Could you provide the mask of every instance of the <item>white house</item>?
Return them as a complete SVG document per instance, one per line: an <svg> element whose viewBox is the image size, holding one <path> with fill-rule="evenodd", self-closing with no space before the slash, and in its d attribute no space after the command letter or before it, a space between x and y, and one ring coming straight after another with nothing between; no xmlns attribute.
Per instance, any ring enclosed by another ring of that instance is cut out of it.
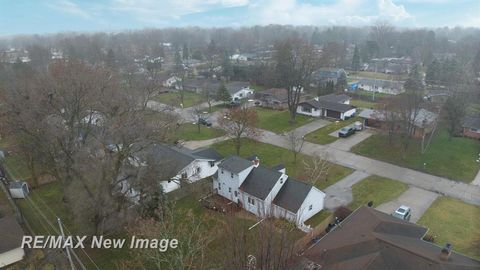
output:
<svg viewBox="0 0 480 270"><path fill-rule="evenodd" d="M358 88L360 88L363 90L373 92L397 95L406 91L403 89L404 82L402 81L383 80L366 78L361 78L358 82Z"/></svg>
<svg viewBox="0 0 480 270"><path fill-rule="evenodd" d="M199 149L193 151L179 146L174 146L159 144L155 144L145 151L130 159L130 164L136 167L146 166L149 160L162 166L164 175L161 176L166 180L160 181L164 192L168 193L181 187L181 181L185 181L191 183L210 176L216 173L218 168L217 165L223 157L214 150L209 148ZM125 186L121 189L129 188ZM132 190L132 194L136 194Z"/></svg>
<svg viewBox="0 0 480 270"><path fill-rule="evenodd" d="M315 117L324 117L345 120L350 118L354 116L356 112L356 108L350 104L350 97L344 94L340 95L330 94L331 95L321 96L314 99L298 103L297 112L299 114Z"/></svg>
<svg viewBox="0 0 480 270"><path fill-rule="evenodd" d="M234 55L230 56L230 59L234 61L240 62L244 62L248 60L248 57L246 55L238 54L232 54Z"/></svg>
<svg viewBox="0 0 480 270"><path fill-rule="evenodd" d="M181 80L182 79L176 76L171 76L163 82L163 86L166 87L170 88L174 88L178 89L179 85L179 83Z"/></svg>
<svg viewBox="0 0 480 270"><path fill-rule="evenodd" d="M304 226L305 221L323 209L325 194L321 191L309 184L294 179L285 174L285 167L271 169L260 165L260 160L254 156L250 160L235 156L230 156L221 162L218 166L218 173L214 175L213 182L213 188L215 193L236 203L246 210L262 218L269 217L284 218L296 224L300 227Z"/></svg>
<svg viewBox="0 0 480 270"><path fill-rule="evenodd" d="M0 268L7 266L22 260L25 255L25 253L22 247L22 240L24 233L22 229L16 220L14 216L8 216L6 217L0 218Z"/></svg>
<svg viewBox="0 0 480 270"><path fill-rule="evenodd" d="M242 82L236 81L238 82L231 82L226 85L226 87L232 98L232 100L238 100L247 98L252 96L253 94L253 89L251 89L249 83L247 82Z"/></svg>

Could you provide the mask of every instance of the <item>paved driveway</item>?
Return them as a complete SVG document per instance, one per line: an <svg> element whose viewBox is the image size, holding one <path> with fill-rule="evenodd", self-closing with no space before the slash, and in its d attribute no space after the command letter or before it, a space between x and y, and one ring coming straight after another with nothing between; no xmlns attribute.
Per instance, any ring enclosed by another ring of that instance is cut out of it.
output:
<svg viewBox="0 0 480 270"><path fill-rule="evenodd" d="M356 145L363 141L372 135L373 135L374 131L366 129L367 130L360 131L346 138L340 138L334 142L328 145L330 147L341 150L346 151L350 151L351 148ZM334 133L337 134L336 137L338 137L338 133L339 132Z"/></svg>
<svg viewBox="0 0 480 270"><path fill-rule="evenodd" d="M331 124L331 122L323 119L317 119L297 128L293 130L297 135L301 136L305 136L305 135L323 127L327 126L327 125Z"/></svg>
<svg viewBox="0 0 480 270"><path fill-rule="evenodd" d="M400 205L405 205L411 207L411 217L410 221L416 223L426 211L435 200L438 196L438 194L433 192L411 186L410 186L408 190L403 193L396 199L392 201L379 205L376 209L385 213L390 214L394 212Z"/></svg>
<svg viewBox="0 0 480 270"><path fill-rule="evenodd" d="M371 175L365 172L357 170L352 173L336 183L326 188L324 191L326 193L325 206L326 209L333 210L343 205L348 205L353 199L351 187L358 182Z"/></svg>

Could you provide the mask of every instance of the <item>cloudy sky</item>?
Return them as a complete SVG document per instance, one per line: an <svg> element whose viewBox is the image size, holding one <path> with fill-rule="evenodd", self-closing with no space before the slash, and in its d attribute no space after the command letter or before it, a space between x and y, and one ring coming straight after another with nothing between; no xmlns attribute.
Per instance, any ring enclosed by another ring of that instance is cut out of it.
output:
<svg viewBox="0 0 480 270"><path fill-rule="evenodd" d="M345 25L349 26L368 25L379 19L386 20L397 26L411 27L471 26L480 27L480 0L318 0L0 0L0 35L7 35L29 33L47 33L67 31L112 31L153 27L190 26L194 25L208 27L263 25L268 24L316 25Z"/></svg>

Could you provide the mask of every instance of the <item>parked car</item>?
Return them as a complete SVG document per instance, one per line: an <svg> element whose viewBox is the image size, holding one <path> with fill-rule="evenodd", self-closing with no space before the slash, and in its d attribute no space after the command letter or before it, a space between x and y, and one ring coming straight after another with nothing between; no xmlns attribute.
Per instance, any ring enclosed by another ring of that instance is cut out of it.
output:
<svg viewBox="0 0 480 270"><path fill-rule="evenodd" d="M402 205L391 215L393 216L403 220L409 221L411 217L411 211L410 207L403 205Z"/></svg>
<svg viewBox="0 0 480 270"><path fill-rule="evenodd" d="M348 126L343 128L339 131L338 135L339 137L343 137L344 138L349 136L355 133L355 128L351 126Z"/></svg>
<svg viewBox="0 0 480 270"><path fill-rule="evenodd" d="M198 120L198 124L203 125L210 127L212 124L208 119L200 117Z"/></svg>

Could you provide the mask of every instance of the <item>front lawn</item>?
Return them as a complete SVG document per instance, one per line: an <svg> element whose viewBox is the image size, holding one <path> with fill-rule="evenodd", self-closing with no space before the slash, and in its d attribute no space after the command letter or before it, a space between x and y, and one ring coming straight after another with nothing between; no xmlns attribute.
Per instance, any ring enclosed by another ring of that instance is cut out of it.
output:
<svg viewBox="0 0 480 270"><path fill-rule="evenodd" d="M286 174L288 175L302 180L306 178L304 171L304 164L303 160L309 159L310 157L302 154L298 154L296 164L294 161L293 154L287 149L272 145L255 141L250 139L244 138L242 141L242 145L240 153L240 156L245 157L256 155L260 158L260 163L267 167L271 167L280 164L286 165ZM318 188L322 189L338 181L354 171L352 169L335 164L332 164L327 177L328 181L319 181L315 186ZM222 141L211 146L224 156L236 155L235 148L232 140Z"/></svg>
<svg viewBox="0 0 480 270"><path fill-rule="evenodd" d="M374 102L362 100L360 99L352 99L350 102L350 104L359 108L363 108L374 109L378 108L378 106L379 104Z"/></svg>
<svg viewBox="0 0 480 270"><path fill-rule="evenodd" d="M207 127L202 125L200 127L200 132L198 132L198 127L196 124L186 123L181 125L174 135L178 137L178 139L190 141L191 140L205 140L219 137L224 135L225 133L223 130L211 127Z"/></svg>
<svg viewBox="0 0 480 270"><path fill-rule="evenodd" d="M365 205L370 201L372 201L375 207L392 200L396 198L401 194L408 189L407 185L401 182L386 178L374 175L373 175L366 178L360 182L352 186L353 200L348 206L352 211L363 205Z"/></svg>
<svg viewBox="0 0 480 270"><path fill-rule="evenodd" d="M177 107L181 107L180 94L177 92L171 92L167 93L163 93L158 95L153 98L153 100L166 104ZM191 107L198 104L202 103L202 96L199 94L193 92L185 91L184 94L184 101L183 108Z"/></svg>
<svg viewBox="0 0 480 270"><path fill-rule="evenodd" d="M350 72L350 76L358 77L362 77L375 79L386 80L401 80L406 79L406 75L395 75L383 73L375 72L361 71L357 71L359 72Z"/></svg>
<svg viewBox="0 0 480 270"><path fill-rule="evenodd" d="M480 142L477 140L459 137L452 138L450 142L447 132L443 129L439 129L435 135L427 151L423 155L421 152L421 143L419 140L413 141L406 153L405 158L403 158L403 148L400 142L396 138L391 146L388 142L388 136L379 134L370 137L352 149L355 153L369 157L433 174L469 183L473 180L480 168L480 163L476 162L480 149Z"/></svg>
<svg viewBox="0 0 480 270"><path fill-rule="evenodd" d="M480 206L471 205L458 200L445 197L439 197L429 208L417 223L428 228L428 234L435 236L435 244L442 246L447 242L453 244L453 250L475 258L480 260L480 232L479 228L480 222Z"/></svg>
<svg viewBox="0 0 480 270"><path fill-rule="evenodd" d="M330 124L326 126L316 130L306 135L305 138L308 141L317 144L328 144L332 143L338 139L340 138L329 135L331 133L346 126L353 124L354 122L359 120L359 118L358 117L354 117L344 121L337 121Z"/></svg>
<svg viewBox="0 0 480 270"><path fill-rule="evenodd" d="M296 123L292 124L289 123L290 118L290 114L288 110L281 111L277 110L262 108L254 108L258 115L258 127L262 129L268 130L277 133L284 133L299 127L313 120L313 118L306 116L297 114L296 119Z"/></svg>

